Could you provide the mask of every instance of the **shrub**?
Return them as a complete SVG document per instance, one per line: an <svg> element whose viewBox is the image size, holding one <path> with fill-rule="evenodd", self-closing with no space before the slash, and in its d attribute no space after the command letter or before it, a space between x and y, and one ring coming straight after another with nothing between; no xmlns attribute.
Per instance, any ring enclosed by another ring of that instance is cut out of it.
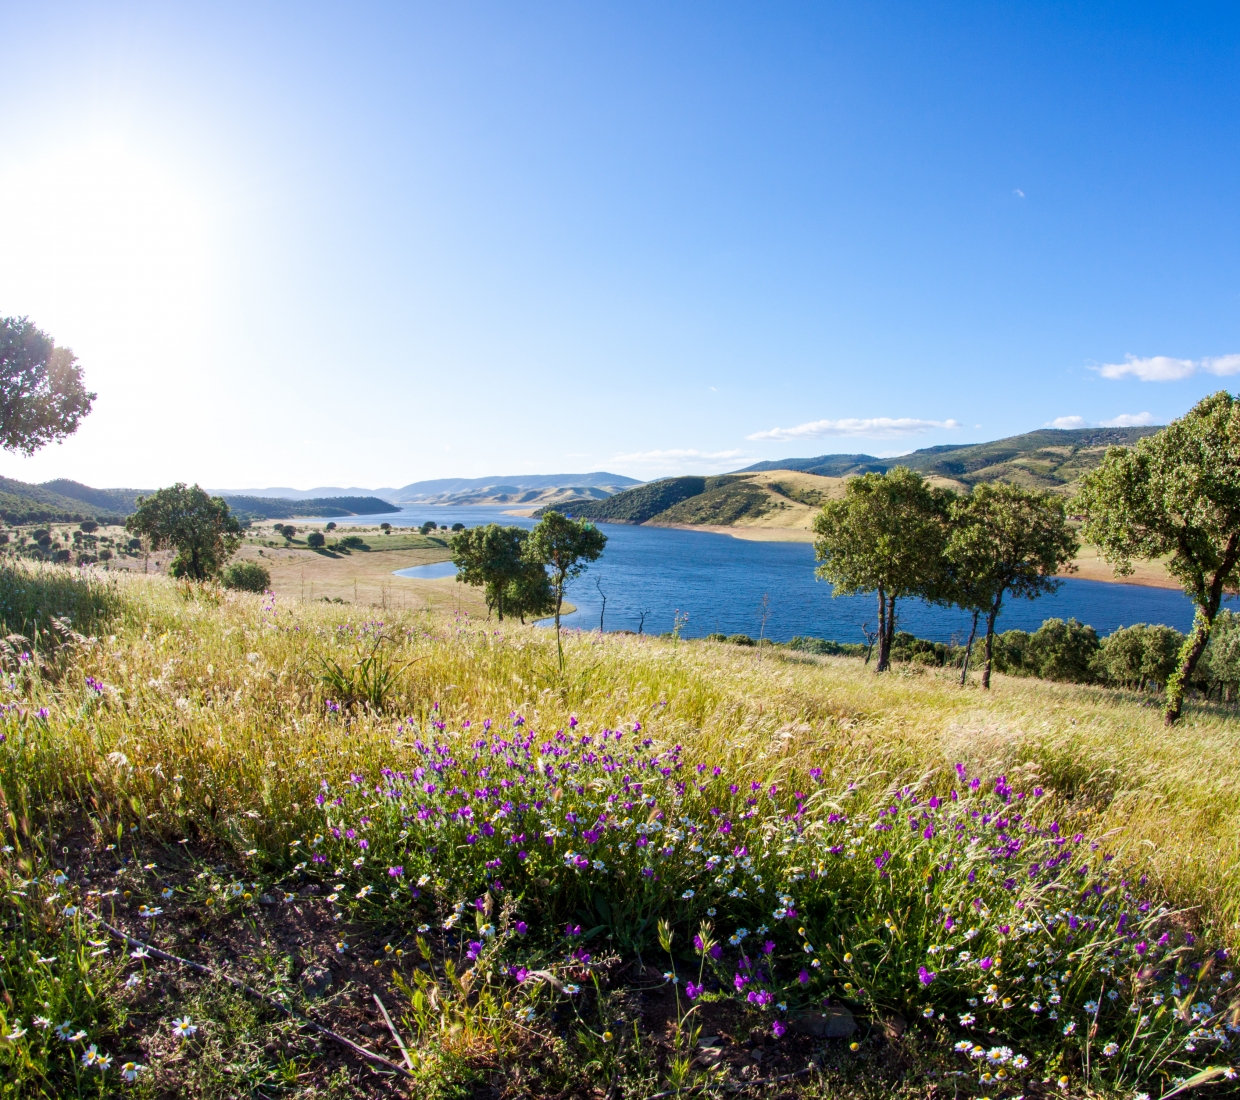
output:
<svg viewBox="0 0 1240 1100"><path fill-rule="evenodd" d="M390 533L392 528L392 524L388 522L384 522L380 524L380 529L386 533ZM433 524L429 526L433 526Z"/></svg>
<svg viewBox="0 0 1240 1100"><path fill-rule="evenodd" d="M1031 646L1037 662L1037 673L1042 679L1083 683L1093 682L1096 678L1092 661L1101 646L1093 626L1083 625L1073 618L1066 620L1051 617L1031 636Z"/></svg>
<svg viewBox="0 0 1240 1100"><path fill-rule="evenodd" d="M270 572L260 563L249 561L233 562L223 570L221 577L224 587L235 590L260 593L268 589L271 583Z"/></svg>
<svg viewBox="0 0 1240 1100"><path fill-rule="evenodd" d="M99 525L96 521L87 520L79 524L79 528L82 532L91 533L97 530Z"/></svg>
<svg viewBox="0 0 1240 1100"><path fill-rule="evenodd" d="M787 643L785 647L793 650L817 655L862 657L866 656L869 647L865 644L853 643L843 643L807 636L795 636Z"/></svg>
<svg viewBox="0 0 1240 1100"><path fill-rule="evenodd" d="M315 531L309 533L306 538L307 546L313 549L319 549L325 546L326 538L322 532Z"/></svg>
<svg viewBox="0 0 1240 1100"><path fill-rule="evenodd" d="M725 641L733 645L746 646L753 646L757 644L754 639L747 635L738 633L726 637Z"/></svg>
<svg viewBox="0 0 1240 1100"><path fill-rule="evenodd" d="M337 524L333 521L327 523L325 527L326 531L333 531L337 528Z"/></svg>
<svg viewBox="0 0 1240 1100"><path fill-rule="evenodd" d="M465 530L465 526L462 522L457 522L452 525L451 529L453 532L457 532Z"/></svg>
<svg viewBox="0 0 1240 1100"><path fill-rule="evenodd" d="M1179 650L1184 636L1172 628L1161 625L1136 624L1133 626L1119 629L1103 640L1094 664L1099 675L1112 685L1144 690L1151 683L1160 691L1177 666Z"/></svg>
<svg viewBox="0 0 1240 1100"><path fill-rule="evenodd" d="M366 544L363 538L358 535L348 535L338 541L337 545L347 549L362 549L366 548Z"/></svg>

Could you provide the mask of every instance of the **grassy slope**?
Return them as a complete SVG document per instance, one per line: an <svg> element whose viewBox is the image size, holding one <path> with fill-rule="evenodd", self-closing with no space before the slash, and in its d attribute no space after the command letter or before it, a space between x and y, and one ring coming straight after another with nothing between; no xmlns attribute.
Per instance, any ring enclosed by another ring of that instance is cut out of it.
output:
<svg viewBox="0 0 1240 1100"><path fill-rule="evenodd" d="M856 775L877 783L937 774L945 786L957 761L990 775L1001 769L1022 786L1039 780L1054 791L1064 827L1106 831L1121 861L1148 869L1170 900L1202 906L1198 915L1223 924L1234 941L1240 855L1240 720L1222 709L1190 706L1184 725L1169 739L1145 701L1119 693L998 678L993 693L958 689L949 677L916 670L876 677L857 662L634 637L568 636L566 676L556 672L553 643L544 632L509 627L497 633L445 618L397 613L387 617L404 662L391 698L393 714L435 715L449 726L517 710L539 731L567 728L571 715L590 731L639 720L662 743L684 743L689 759L720 760L733 772L772 783L819 760L828 764L832 786ZM140 900L155 905L164 880L178 884L160 940L185 954L224 960L265 988L297 991L287 976L303 965L333 960L331 940L340 936L360 945L331 968L352 993L333 994L329 1015L333 1026L374 1030L367 983L394 1005L402 994L364 962L383 957L383 932L327 921L312 897L269 910L238 906L230 918L204 904L209 884L226 883L229 863L279 897L267 867L289 864L288 840L321 823L312 803L324 776L337 786L350 772L412 766L411 748L388 717L359 716L347 724L323 712L314 657L359 618L354 610L278 600L270 611L248 596L182 598L167 582L132 577L115 588L127 606L113 636L70 657L59 686L37 689L51 712L42 734L26 744L20 793L5 772L5 795L28 844L66 815L88 808L98 832L74 832L68 871L126 891L121 920ZM125 1003L132 1023L108 1045L144 1043L156 1093L210 1097L259 1085L275 1092L302 1072L316 1096L374 1095L364 1075L323 1067L326 1054L221 989L152 968L148 989ZM206 1029L191 1053L166 1038L171 1015L189 1012ZM449 1052L475 1041L474 1057L487 1059L485 1038L466 1022L443 1036ZM121 823L135 863L118 867L102 848ZM111 687L100 702L79 684L87 671ZM656 1085L626 1079L624 1096L648 1096ZM418 1056L439 1067L443 1053L432 1048ZM868 1042L857 1058L872 1058L882 1040ZM901 1074L916 1048L910 1042L898 1060ZM879 1095L905 1087L879 1078ZM875 1062L858 1068L876 1078Z"/></svg>

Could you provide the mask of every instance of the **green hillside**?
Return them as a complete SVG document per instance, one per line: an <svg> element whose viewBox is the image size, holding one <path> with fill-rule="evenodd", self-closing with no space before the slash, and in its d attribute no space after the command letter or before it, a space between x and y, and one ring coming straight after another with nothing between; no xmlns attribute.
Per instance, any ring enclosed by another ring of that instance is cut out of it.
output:
<svg viewBox="0 0 1240 1100"><path fill-rule="evenodd" d="M604 500L573 503L572 514L577 517L613 523L642 524L683 501L701 494L722 479L697 476L687 476L659 480L628 489ZM539 511L536 516L547 510L562 510L565 505L556 505Z"/></svg>
<svg viewBox="0 0 1240 1100"><path fill-rule="evenodd" d="M79 522L85 519L120 521L135 510L138 498L154 490L116 489L97 489L69 479L58 479L38 485L0 477L0 519L9 524L60 522ZM243 519L253 520L385 514L399 511L399 506L370 495L292 500L244 496L225 496L233 512Z"/></svg>
<svg viewBox="0 0 1240 1100"><path fill-rule="evenodd" d="M886 460L866 455L825 455L812 458L777 460L755 464L738 473L788 469L826 476L846 476L903 465L927 476L951 478L967 485L998 481L1066 493L1072 492L1082 473L1097 466L1110 445L1132 446L1139 439L1159 431L1158 426L1126 428L1044 429L981 444L936 446Z"/></svg>
<svg viewBox="0 0 1240 1100"><path fill-rule="evenodd" d="M307 517L324 517L329 518L356 515L376 515L398 512L400 507L376 497L341 497L292 500L246 496L224 496L225 500L237 515L254 519L283 519Z"/></svg>
<svg viewBox="0 0 1240 1100"><path fill-rule="evenodd" d="M115 507L97 507L60 494L42 486L0 477L0 519L11 525L56 522L80 522L85 519L105 519L117 517L119 513Z"/></svg>
<svg viewBox="0 0 1240 1100"><path fill-rule="evenodd" d="M651 522L655 524L718 525L729 526L744 518L755 518L773 510L776 506L769 493L750 481L730 478L708 478L707 483L716 483L701 493L685 499L656 516Z"/></svg>

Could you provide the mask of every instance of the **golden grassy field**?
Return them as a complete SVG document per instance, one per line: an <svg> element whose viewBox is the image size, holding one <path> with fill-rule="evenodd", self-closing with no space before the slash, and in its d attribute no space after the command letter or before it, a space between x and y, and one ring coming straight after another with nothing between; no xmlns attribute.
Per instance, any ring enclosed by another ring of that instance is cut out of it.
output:
<svg viewBox="0 0 1240 1100"><path fill-rule="evenodd" d="M559 847L510 901L549 914L532 932L549 945L528 963L600 980L588 1017L554 991L516 988L506 970L480 973L495 931L494 955L517 948L513 910L478 896L477 933L430 932L423 965L408 899L385 875L425 868L439 916L449 930L476 891L469 837L445 852L407 844L413 807L390 810L377 776L418 776L431 740L444 742L482 783L528 728L542 739L536 770L552 767L562 732L637 731L699 782L713 761L734 793L735 844L769 844L762 867L782 889L806 889L796 852L846 792L815 803L806 829L779 815L744 826L745 794L822 783L824 795L858 784L867 817L902 789L945 798L964 773L1043 794L1035 819L1058 838L1078 831L1114 858L1112 872L1180 913L1162 919L1211 943L1240 944L1240 720L1232 708L1194 703L1170 736L1151 697L996 676L993 691L958 687L952 674L914 666L877 677L862 661L660 638L569 633L561 673L549 631L444 612L362 608L295 596L263 597L170 583L165 577L106 575L88 595L67 570L8 574L4 614L59 604L96 637L51 643L34 666L11 652L0 756L0 827L9 846L0 867L20 916L0 960L12 997L4 1025L24 1034L0 1048L21 1095L98 1095L123 1086L98 1068L68 1076L61 1043L29 1026L34 1012L81 1027L83 1059L87 1040L146 1069L146 1094L202 1097L302 1089L302 1096L388 1095L397 1085L298 1037L296 1027L220 984L106 953L78 907L102 907L111 920L181 955L207 960L400 1059L375 1011L373 993L383 998L413 1046L414 1095L465 1096L483 1080L503 1096L600 1096L647 1097L678 1081L721 1090L754 1079L755 1056L776 1076L816 1061L797 1096L936 1096L955 1055L936 1035L964 1027L941 1016L905 1037L885 1020L901 997L920 998L916 964L939 937L943 911L966 918L1008 897L998 885L947 874L941 862L886 886L883 846L914 856L919 834L856 833L868 915L846 917L858 954L900 930L892 914L919 931L895 971L857 970L855 977L895 990L876 1002L845 985L866 1027L852 1046L788 1035L720 990L700 1007L712 1030L707 1062L689 1064L699 1039L660 966L630 962L635 946L658 958L652 923L627 924L610 908L618 939L590 941L600 970L554 954L566 912L557 879L565 876ZM1054 1027L1041 1039L1020 1031L1042 1074L1063 1075L1062 1095L1131 1096L1134 1080L1170 1081L1184 1059L1171 1048L1092 1068ZM1081 1002L1109 978L1113 939L1056 978ZM693 958L683 904L663 890L635 888L680 938L673 967ZM548 783L551 800L633 795L629 776L601 772L586 785ZM304 983L325 971L331 992L316 1009ZM1007 954L1024 957L1002 926L982 933ZM193 1041L168 1037L174 1015L202 1029ZM1191 1000L1205 997L1210 968L1193 963ZM817 949L845 968L854 957L831 938ZM835 911L826 899L799 918L816 928ZM1066 898L1030 893L1052 921ZM486 717L494 749L469 761ZM373 847L359 849L339 831L352 822ZM610 1048L613 1019L637 1038ZM309 862L335 821L322 870ZM1141 981L1117 976L1127 995L1139 998ZM1004 980L1018 996L1023 962ZM667 847L663 875L681 874ZM519 830L497 810L496 827Z"/></svg>

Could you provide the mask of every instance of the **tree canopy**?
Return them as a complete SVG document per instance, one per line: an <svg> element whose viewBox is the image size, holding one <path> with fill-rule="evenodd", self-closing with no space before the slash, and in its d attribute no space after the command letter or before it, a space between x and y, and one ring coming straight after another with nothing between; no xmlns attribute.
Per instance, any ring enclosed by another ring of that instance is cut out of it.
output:
<svg viewBox="0 0 1240 1100"><path fill-rule="evenodd" d="M1085 517L1082 532L1122 576L1133 572L1132 560L1168 557L1167 567L1197 607L1192 630L1184 641L1177 670L1167 681L1164 719L1170 726L1181 714L1184 689L1207 644L1225 591L1236 591L1240 558L1240 401L1224 390L1202 399L1195 407L1157 434L1140 440L1134 449L1111 447L1099 468L1085 476L1075 504Z"/></svg>
<svg viewBox="0 0 1240 1100"><path fill-rule="evenodd" d="M878 671L888 670L896 622L896 600L909 597L937 598L942 576L942 553L946 537L946 494L931 488L921 476L904 467L896 467L884 473L869 473L847 481L843 498L825 503L813 523L818 576L833 584L833 596L878 593Z"/></svg>
<svg viewBox="0 0 1240 1100"><path fill-rule="evenodd" d="M136 511L127 519L126 528L131 534L147 537L153 551L171 547L178 551L170 565L171 575L201 582L217 576L228 558L240 544L240 524L223 498L210 496L197 485L188 488L183 482L138 499Z"/></svg>
<svg viewBox="0 0 1240 1100"><path fill-rule="evenodd" d="M90 411L96 394L86 391L76 357L69 348L56 348L53 338L41 331L26 318L0 318L0 448L29 455L49 443L71 435Z"/></svg>
<svg viewBox="0 0 1240 1100"><path fill-rule="evenodd" d="M588 521L569 518L556 511L547 511L530 535L528 554L530 559L543 563L550 569L550 581L554 602L554 615L559 661L562 668L563 658L560 637L561 610L568 581L584 572L588 564L600 558L608 538Z"/></svg>
<svg viewBox="0 0 1240 1100"><path fill-rule="evenodd" d="M1061 498L1007 484L980 484L969 496L952 498L949 510L949 531L943 556L946 567L940 596L975 613L985 613L987 627L983 687L989 688L996 620L1006 596L1031 599L1055 590L1059 584L1054 575L1072 562L1079 547Z"/></svg>
<svg viewBox="0 0 1240 1100"><path fill-rule="evenodd" d="M529 533L520 527L499 525L493 523L456 533L449 540L453 561L457 568L456 580L461 583L483 587L488 608L494 608L502 622L506 611L521 615L521 609L514 611L510 606L509 589L529 568L524 554Z"/></svg>

